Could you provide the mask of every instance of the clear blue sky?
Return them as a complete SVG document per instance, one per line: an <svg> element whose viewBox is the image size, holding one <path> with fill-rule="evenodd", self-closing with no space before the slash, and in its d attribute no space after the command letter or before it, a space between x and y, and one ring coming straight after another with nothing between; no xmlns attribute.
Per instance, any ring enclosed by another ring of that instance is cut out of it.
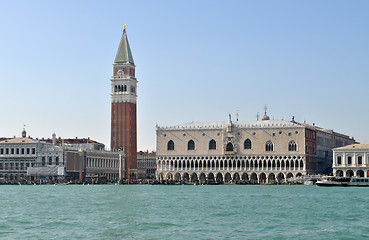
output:
<svg viewBox="0 0 369 240"><path fill-rule="evenodd" d="M0 136L8 137L19 136L25 123L31 137L51 137L53 132L64 138L89 137L110 146L110 78L112 74L112 66L123 29L123 24L127 24L127 32L136 66L136 75L138 79L138 150L155 149L155 125L166 126L195 121L223 121L238 110L240 120L255 120L258 111L262 115L264 104L268 105L268 115L275 119L290 119L293 115L297 121L312 123L355 137L358 141L369 143L369 13L369 1L214 1L0 1L0 89L1 103Z"/></svg>

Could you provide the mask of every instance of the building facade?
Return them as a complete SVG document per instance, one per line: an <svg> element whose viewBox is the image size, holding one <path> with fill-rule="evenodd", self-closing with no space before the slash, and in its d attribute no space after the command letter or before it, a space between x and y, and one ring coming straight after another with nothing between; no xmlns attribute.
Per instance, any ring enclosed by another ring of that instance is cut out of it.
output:
<svg viewBox="0 0 369 240"><path fill-rule="evenodd" d="M155 152L141 151L137 153L137 168L139 173L138 176L139 179L155 179L156 177L155 173L156 171L156 152Z"/></svg>
<svg viewBox="0 0 369 240"><path fill-rule="evenodd" d="M37 150L42 143L36 140L28 138L23 135L24 137L19 138L7 139L0 142L0 177L1 181L22 181L27 179L27 167L33 167L38 157Z"/></svg>
<svg viewBox="0 0 369 240"><path fill-rule="evenodd" d="M84 182L91 180L107 182L108 181L117 181L122 179L125 174L124 160L125 156L123 151L110 152L105 150L104 144L86 138L64 139L57 139L54 133L52 139L34 139L30 137L26 137L26 131L23 130L21 138L15 138L3 139L0 143L0 182L20 182L44 180L51 181L59 181L72 180Z"/></svg>
<svg viewBox="0 0 369 240"><path fill-rule="evenodd" d="M297 177L308 174L327 173L332 169L332 148L355 143L355 140L345 135L336 133L331 130L326 130L313 125L284 120L270 120L266 113L260 121L233 122L229 116L229 122L196 122L170 127L156 127L157 138L157 167L156 176L158 180L171 180L181 182L199 182L203 183L226 182L235 181L270 183L282 182L289 178Z"/></svg>
<svg viewBox="0 0 369 240"><path fill-rule="evenodd" d="M350 177L354 176L359 177L369 177L369 144L353 144L347 146L333 149L333 172L334 176L343 177Z"/></svg>
<svg viewBox="0 0 369 240"><path fill-rule="evenodd" d="M111 147L113 151L120 149L124 149L126 156L126 160L125 164L126 168L126 173L125 178L134 178L137 173L137 130L136 111L137 89L137 80L135 76L135 65L133 59L126 32L125 26L121 40L113 66L113 75L111 79Z"/></svg>
<svg viewBox="0 0 369 240"><path fill-rule="evenodd" d="M124 164L124 151L119 151L113 152L105 150L105 145L89 138L62 139L58 138L53 133L53 138L42 140L47 143L43 145L38 149L38 156L34 166L27 169L27 175L35 179L66 180L80 182L108 182L121 180L125 173Z"/></svg>
<svg viewBox="0 0 369 240"><path fill-rule="evenodd" d="M92 183L97 182L101 183L116 182L122 179L123 175L125 174L124 167L124 156L123 152L113 152L102 150L86 149L73 149L67 148L65 152L66 160L66 178L69 180Z"/></svg>

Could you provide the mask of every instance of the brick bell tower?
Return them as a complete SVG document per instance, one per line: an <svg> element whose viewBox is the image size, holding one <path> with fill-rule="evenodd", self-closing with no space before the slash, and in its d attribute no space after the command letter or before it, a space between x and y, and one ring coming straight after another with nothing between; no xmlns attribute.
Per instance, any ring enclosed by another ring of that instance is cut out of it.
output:
<svg viewBox="0 0 369 240"><path fill-rule="evenodd" d="M126 171L125 175L125 179L134 178L137 170L137 130L136 117L137 81L135 77L135 67L126 32L126 25L124 25L124 31L119 46L113 66L113 75L111 78L111 125L111 150L116 151L123 148L126 154L125 167Z"/></svg>

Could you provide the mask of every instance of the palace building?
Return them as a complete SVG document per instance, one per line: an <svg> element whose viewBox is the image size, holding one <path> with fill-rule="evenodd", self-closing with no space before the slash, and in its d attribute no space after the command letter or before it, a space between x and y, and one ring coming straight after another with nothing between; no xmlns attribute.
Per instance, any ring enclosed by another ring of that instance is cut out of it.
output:
<svg viewBox="0 0 369 240"><path fill-rule="evenodd" d="M350 177L354 176L359 177L369 177L369 144L353 144L350 145L333 149L333 175L340 177Z"/></svg>
<svg viewBox="0 0 369 240"><path fill-rule="evenodd" d="M113 75L111 78L111 150L113 151L124 150L126 155L125 165L126 169L125 178L135 178L137 174L137 133L136 110L137 88L137 80L135 77L135 65L133 59L126 32L126 28L124 25L124 29L113 66Z"/></svg>
<svg viewBox="0 0 369 240"><path fill-rule="evenodd" d="M266 113L261 120L253 121L232 121L230 116L227 122L195 122L169 127L156 126L157 142L157 165L156 178L161 181L169 180L186 183L191 182L207 183L236 182L249 182L272 183L283 182L287 179L309 174L327 173L331 172L333 155L331 149L355 143L354 139L339 133L304 123L298 123L292 117L292 121L280 120L270 120Z"/></svg>

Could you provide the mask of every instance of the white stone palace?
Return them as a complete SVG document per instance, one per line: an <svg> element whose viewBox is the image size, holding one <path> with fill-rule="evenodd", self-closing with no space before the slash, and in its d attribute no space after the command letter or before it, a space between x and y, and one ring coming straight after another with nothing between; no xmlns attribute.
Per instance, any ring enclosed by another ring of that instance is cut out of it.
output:
<svg viewBox="0 0 369 240"><path fill-rule="evenodd" d="M169 127L156 126L157 142L157 165L156 178L160 181L172 181L185 183L192 182L206 183L237 182L249 182L272 183L283 182L288 178L297 177L309 174L327 173L332 170L333 148L355 143L354 139L342 134L304 123L299 123L294 121L278 120L270 120L266 113L261 120L244 122L238 121L233 122L230 115L227 122L195 122Z"/></svg>
<svg viewBox="0 0 369 240"><path fill-rule="evenodd" d="M347 146L333 149L333 154L334 158L333 165L333 172L335 176L344 177L350 177L354 176L359 177L369 177L369 144L354 144Z"/></svg>

